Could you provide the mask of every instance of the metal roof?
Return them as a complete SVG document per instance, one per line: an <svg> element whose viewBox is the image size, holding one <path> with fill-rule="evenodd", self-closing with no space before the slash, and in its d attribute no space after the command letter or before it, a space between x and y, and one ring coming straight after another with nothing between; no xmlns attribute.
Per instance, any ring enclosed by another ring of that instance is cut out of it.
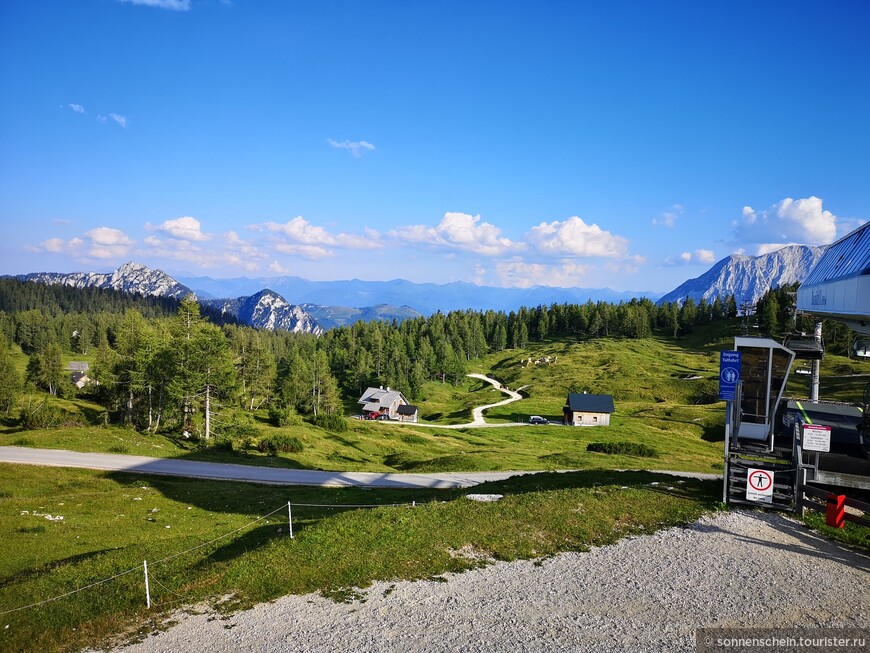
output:
<svg viewBox="0 0 870 653"><path fill-rule="evenodd" d="M615 411L613 399L611 395L598 394L570 393L567 399L567 406L573 412L585 412L612 413Z"/></svg>

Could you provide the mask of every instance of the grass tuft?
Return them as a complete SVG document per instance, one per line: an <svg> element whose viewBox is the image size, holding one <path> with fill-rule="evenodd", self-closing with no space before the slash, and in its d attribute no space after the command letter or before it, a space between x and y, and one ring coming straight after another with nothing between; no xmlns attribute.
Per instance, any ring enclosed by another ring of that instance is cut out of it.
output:
<svg viewBox="0 0 870 653"><path fill-rule="evenodd" d="M659 456L656 450L644 444L635 442L619 441L614 442L590 442L587 446L587 451L618 455L625 455L643 457L655 457Z"/></svg>

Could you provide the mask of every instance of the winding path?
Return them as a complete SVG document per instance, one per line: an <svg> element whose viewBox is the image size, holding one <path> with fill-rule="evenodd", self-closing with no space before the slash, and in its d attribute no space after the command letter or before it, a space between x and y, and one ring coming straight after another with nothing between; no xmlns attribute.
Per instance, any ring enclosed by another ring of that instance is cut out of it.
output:
<svg viewBox="0 0 870 653"><path fill-rule="evenodd" d="M424 426L428 428L453 429L478 428L498 428L520 426L525 424L512 422L494 424L486 422L483 416L483 411L491 408L508 404L522 399L522 395L517 391L512 391L505 387L497 380L482 374L473 373L466 376L486 381L501 392L509 395L508 399L495 403L477 407L472 410L473 421L465 424L445 425L424 423L422 422L402 422L402 424L408 424L418 426ZM528 386L522 386L519 390Z"/></svg>

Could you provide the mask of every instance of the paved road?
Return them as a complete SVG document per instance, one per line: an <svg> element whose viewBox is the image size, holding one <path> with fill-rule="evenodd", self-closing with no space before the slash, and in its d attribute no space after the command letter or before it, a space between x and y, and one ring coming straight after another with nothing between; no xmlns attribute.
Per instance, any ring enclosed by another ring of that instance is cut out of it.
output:
<svg viewBox="0 0 870 653"><path fill-rule="evenodd" d="M234 464L214 463L177 459L97 453L85 453L72 451L3 446L0 450L0 462L52 466L85 468L120 472L154 474L272 484L341 487L358 486L405 489L424 488L447 489L469 487L489 481L503 480L512 476L530 473L522 471L415 474L356 472L338 472L273 468Z"/></svg>
<svg viewBox="0 0 870 653"><path fill-rule="evenodd" d="M373 487L403 489L433 488L444 489L471 487L483 483L537 472L519 471L418 474L360 472L336 472L312 470L300 470L260 467L246 465L204 462L169 458L156 458L115 454L72 452L72 451L6 446L0 446L0 463L9 463L82 468L133 473L154 474L271 484L334 487ZM658 470L648 470L654 473L711 480L720 479L719 475L712 474Z"/></svg>

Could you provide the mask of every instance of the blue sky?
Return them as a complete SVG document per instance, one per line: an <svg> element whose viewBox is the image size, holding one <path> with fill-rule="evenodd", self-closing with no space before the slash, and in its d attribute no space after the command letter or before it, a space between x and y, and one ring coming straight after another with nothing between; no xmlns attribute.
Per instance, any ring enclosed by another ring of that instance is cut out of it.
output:
<svg viewBox="0 0 870 653"><path fill-rule="evenodd" d="M827 244L870 218L870 3L859 1L597 2L322 2L215 0L34 0L0 3L0 262L0 275L39 271L110 271L129 259L179 275L386 279L440 282L459 280L498 286L546 285L665 292L733 252L757 254L788 243Z"/></svg>

